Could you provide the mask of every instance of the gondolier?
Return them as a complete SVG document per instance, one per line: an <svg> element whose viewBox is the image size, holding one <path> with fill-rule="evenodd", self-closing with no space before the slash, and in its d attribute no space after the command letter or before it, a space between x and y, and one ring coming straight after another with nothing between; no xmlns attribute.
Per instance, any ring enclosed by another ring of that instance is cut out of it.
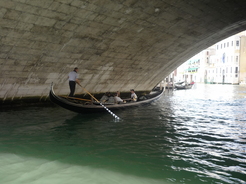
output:
<svg viewBox="0 0 246 184"><path fill-rule="evenodd" d="M79 80L78 79L78 75L77 71L78 73L78 69L76 66L73 71L70 72L68 76L69 78L69 82L70 92L69 97L73 97L74 95L76 83L80 84Z"/></svg>

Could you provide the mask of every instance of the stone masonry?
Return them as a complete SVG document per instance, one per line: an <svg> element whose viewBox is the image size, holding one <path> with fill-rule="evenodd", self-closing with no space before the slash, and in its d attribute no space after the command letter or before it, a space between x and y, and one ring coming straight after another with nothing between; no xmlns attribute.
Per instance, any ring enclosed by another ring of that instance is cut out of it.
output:
<svg viewBox="0 0 246 184"><path fill-rule="evenodd" d="M89 92L96 93L110 91L129 91L132 87L136 90L150 90L176 68L185 61L200 51L223 39L246 29L246 1L241 0L120 0L0 0L0 97L1 101L32 96L47 98L51 82L55 83L55 90L57 94L68 94L68 73L75 67L79 67L79 76L81 83ZM77 86L76 93L83 93L82 89Z"/></svg>

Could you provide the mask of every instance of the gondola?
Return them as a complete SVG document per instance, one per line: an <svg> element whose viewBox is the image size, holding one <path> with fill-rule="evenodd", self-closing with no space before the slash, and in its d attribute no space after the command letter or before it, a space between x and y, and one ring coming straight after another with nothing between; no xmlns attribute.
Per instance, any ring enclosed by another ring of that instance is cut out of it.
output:
<svg viewBox="0 0 246 184"><path fill-rule="evenodd" d="M190 89L194 86L192 85L188 85L182 86L176 85L175 88L177 90Z"/></svg>
<svg viewBox="0 0 246 184"><path fill-rule="evenodd" d="M179 83L175 83L175 85L174 85L176 90L178 90L191 89L193 86L193 84L191 84L184 82L177 82Z"/></svg>
<svg viewBox="0 0 246 184"><path fill-rule="evenodd" d="M55 94L53 87L52 83L49 95L50 100L55 104L64 108L71 111L78 113L90 113L97 112L95 113L102 112L106 112L105 108L97 102L82 100L78 98L68 98L63 96L59 96ZM146 104L158 99L163 93L164 89L158 91L154 91L147 95L141 96L140 96L136 102L128 102L120 104L111 104L103 103L104 106L113 111L116 110L122 109L139 106L145 104Z"/></svg>

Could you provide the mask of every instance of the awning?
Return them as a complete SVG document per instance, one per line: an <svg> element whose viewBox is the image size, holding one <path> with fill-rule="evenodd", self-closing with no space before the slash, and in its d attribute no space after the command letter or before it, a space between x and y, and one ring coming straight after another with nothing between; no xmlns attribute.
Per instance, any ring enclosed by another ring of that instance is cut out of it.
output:
<svg viewBox="0 0 246 184"><path fill-rule="evenodd" d="M189 60L188 63L188 64L192 64L200 62L200 59L191 59L193 60Z"/></svg>
<svg viewBox="0 0 246 184"><path fill-rule="evenodd" d="M200 67L194 67L186 69L186 71L195 71Z"/></svg>

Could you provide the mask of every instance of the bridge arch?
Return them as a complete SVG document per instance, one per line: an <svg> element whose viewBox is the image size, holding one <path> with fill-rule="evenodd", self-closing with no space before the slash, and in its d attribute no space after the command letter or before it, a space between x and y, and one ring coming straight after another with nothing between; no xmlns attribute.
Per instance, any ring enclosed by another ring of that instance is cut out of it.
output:
<svg viewBox="0 0 246 184"><path fill-rule="evenodd" d="M132 87L136 90L150 90L167 75L185 61L200 51L223 39L246 29L246 2L238 0L231 0L222 2L210 0L205 1L189 0L180 1L176 0L155 0L151 1L145 0L133 0L123 1L101 0L86 1L70 0L1 0L0 5L0 37L1 41L0 58L1 71L0 96L1 100L33 96L45 97L48 93L51 81L55 83L56 92L60 94L68 94L67 73L78 66L81 83L86 89L93 93L109 91L129 91Z"/></svg>

